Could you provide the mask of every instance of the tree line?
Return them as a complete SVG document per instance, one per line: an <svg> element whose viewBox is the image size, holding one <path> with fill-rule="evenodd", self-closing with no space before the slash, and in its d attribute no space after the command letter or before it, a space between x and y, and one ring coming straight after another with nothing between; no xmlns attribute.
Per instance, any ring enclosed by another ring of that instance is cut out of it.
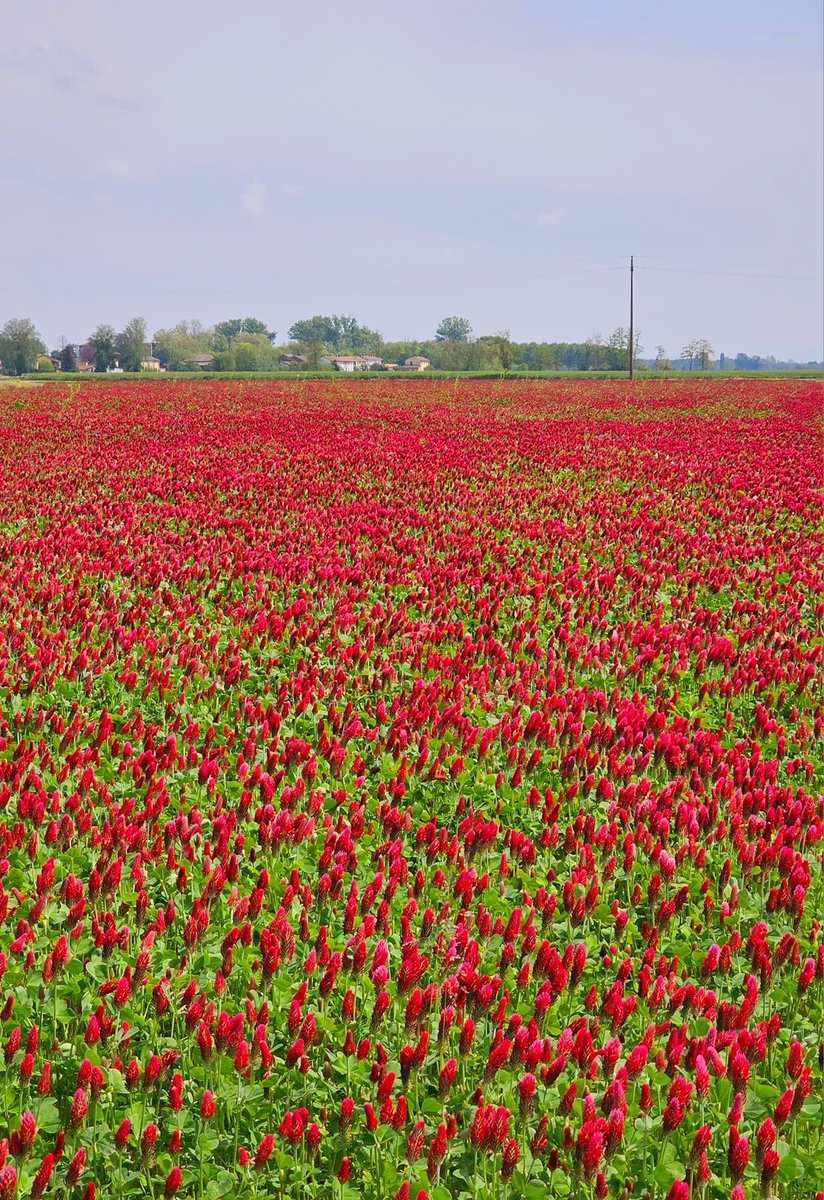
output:
<svg viewBox="0 0 824 1200"><path fill-rule="evenodd" d="M629 330L619 326L606 338L596 333L580 342L516 342L506 330L476 336L468 319L458 316L443 317L431 338L389 340L351 315L317 315L295 321L283 340L259 318L232 318L207 327L197 320L184 320L171 327L156 330L150 340L145 319L135 316L119 331L108 323L99 324L83 343L64 343L50 354L31 319L10 318L0 330L0 361L4 374L20 375L39 371L91 369L101 372L117 369L132 372L159 367L173 371L200 369L247 372L287 369L334 370L334 356L368 355L382 360L373 369L385 369L387 364L400 365L416 355L427 359L432 368L451 372L497 370L556 371L625 371L629 365ZM696 338L687 343L671 361L659 345L653 358L642 360L643 347L636 332L634 355L639 368L705 370L714 365L714 349L706 338ZM740 353L733 360L721 355L718 366L742 370L791 365Z"/></svg>

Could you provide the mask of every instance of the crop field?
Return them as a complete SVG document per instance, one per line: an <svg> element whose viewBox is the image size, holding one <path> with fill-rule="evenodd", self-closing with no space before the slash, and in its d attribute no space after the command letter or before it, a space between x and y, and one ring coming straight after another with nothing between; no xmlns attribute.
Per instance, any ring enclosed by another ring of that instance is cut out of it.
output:
<svg viewBox="0 0 824 1200"><path fill-rule="evenodd" d="M56 384L0 390L0 1044L0 1197L364 1200L802 1199L824 1188L824 738L821 384L801 381L424 381L171 381Z"/></svg>

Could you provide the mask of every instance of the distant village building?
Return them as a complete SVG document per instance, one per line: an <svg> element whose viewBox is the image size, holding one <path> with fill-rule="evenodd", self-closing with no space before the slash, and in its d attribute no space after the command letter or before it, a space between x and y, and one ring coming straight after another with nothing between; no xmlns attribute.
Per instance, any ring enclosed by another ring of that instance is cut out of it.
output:
<svg viewBox="0 0 824 1200"><path fill-rule="evenodd" d="M308 363L307 357L300 354L295 354L285 353L278 356L278 364L281 366L293 367L298 368L305 367Z"/></svg>
<svg viewBox="0 0 824 1200"><path fill-rule="evenodd" d="M160 371L164 369L161 364L160 359L153 355L149 355L145 359L141 360L140 367L141 371Z"/></svg>
<svg viewBox="0 0 824 1200"><path fill-rule="evenodd" d="M430 360L422 356L411 356L404 361L403 368L409 371L423 371L427 369L431 366Z"/></svg>
<svg viewBox="0 0 824 1200"><path fill-rule="evenodd" d="M382 359L378 357L366 355L353 355L351 356L344 356L334 357L329 360L335 366L337 370L347 372L353 372L357 370L366 370L370 368L382 365Z"/></svg>
<svg viewBox="0 0 824 1200"><path fill-rule="evenodd" d="M208 352L194 355L190 357L186 360L186 364L199 369L207 369L211 368L214 362L214 355Z"/></svg>

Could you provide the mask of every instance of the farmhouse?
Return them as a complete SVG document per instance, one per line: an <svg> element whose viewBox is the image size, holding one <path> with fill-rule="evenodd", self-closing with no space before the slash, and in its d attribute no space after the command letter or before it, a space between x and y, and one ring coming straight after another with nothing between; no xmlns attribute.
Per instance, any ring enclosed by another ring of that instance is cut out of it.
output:
<svg viewBox="0 0 824 1200"><path fill-rule="evenodd" d="M200 369L207 369L211 368L214 362L214 355L210 353L201 353L189 357L186 361L187 365Z"/></svg>
<svg viewBox="0 0 824 1200"><path fill-rule="evenodd" d="M431 364L430 360L422 356L411 356L404 361L403 366L404 370L417 371L423 371L429 368Z"/></svg>
<svg viewBox="0 0 824 1200"><path fill-rule="evenodd" d="M308 362L306 355L285 353L278 356L278 365L283 366L301 368L306 366Z"/></svg>
<svg viewBox="0 0 824 1200"><path fill-rule="evenodd" d="M331 362L339 371L352 372L359 370L363 370L382 365L382 359L378 357L366 355L355 355L349 356L332 357Z"/></svg>
<svg viewBox="0 0 824 1200"><path fill-rule="evenodd" d="M140 362L140 367L141 371L160 371L164 368L162 368L160 359L155 356L150 354Z"/></svg>

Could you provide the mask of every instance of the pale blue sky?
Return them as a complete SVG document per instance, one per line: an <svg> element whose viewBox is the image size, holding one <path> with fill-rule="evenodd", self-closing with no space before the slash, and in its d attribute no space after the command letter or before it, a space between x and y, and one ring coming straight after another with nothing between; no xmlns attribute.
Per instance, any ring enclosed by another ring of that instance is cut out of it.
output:
<svg viewBox="0 0 824 1200"><path fill-rule="evenodd" d="M508 327L516 339L577 340L626 322L626 256L637 254L637 318L648 353L660 342L671 356L691 337L707 336L718 350L822 359L822 26L819 0L681 0L519 0L379 0L222 3L149 0L130 6L97 0L4 0L0 68L0 226L2 237L0 316L31 315L49 342L83 339L103 319L119 326L137 313L154 329L183 317L260 316L283 335L294 320L318 312L351 312L389 337L429 336L443 314L465 314L479 334Z"/></svg>

